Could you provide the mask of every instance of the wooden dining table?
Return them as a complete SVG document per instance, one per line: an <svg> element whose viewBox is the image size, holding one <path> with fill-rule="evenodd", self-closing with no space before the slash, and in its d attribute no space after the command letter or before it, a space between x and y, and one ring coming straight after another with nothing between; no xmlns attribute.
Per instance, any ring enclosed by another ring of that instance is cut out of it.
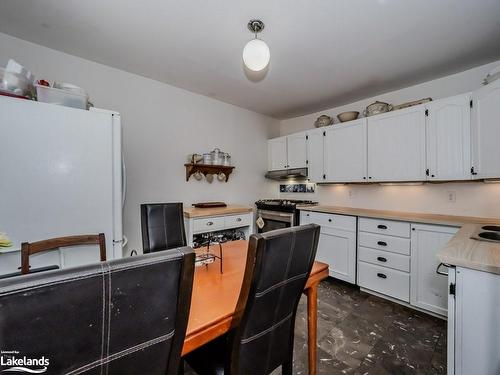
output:
<svg viewBox="0 0 500 375"><path fill-rule="evenodd" d="M220 264L211 264L196 267L194 277L191 305L187 331L181 355L187 354L205 344L226 333L230 328L242 284L246 261L248 241L239 240L223 244L223 273L220 272ZM308 357L309 375L316 375L317 367L317 288L320 281L328 277L328 265L320 262L315 262L304 290L307 297L308 331ZM219 249L214 248L217 254ZM221 262L216 259L215 263Z"/></svg>

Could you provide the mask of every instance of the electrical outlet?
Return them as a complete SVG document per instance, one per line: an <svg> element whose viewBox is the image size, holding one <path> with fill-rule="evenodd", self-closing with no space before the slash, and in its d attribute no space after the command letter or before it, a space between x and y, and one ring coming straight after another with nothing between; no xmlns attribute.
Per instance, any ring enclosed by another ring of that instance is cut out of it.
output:
<svg viewBox="0 0 500 375"><path fill-rule="evenodd" d="M456 192L454 191L449 191L445 192L447 193L447 201L450 203L455 203L456 201Z"/></svg>

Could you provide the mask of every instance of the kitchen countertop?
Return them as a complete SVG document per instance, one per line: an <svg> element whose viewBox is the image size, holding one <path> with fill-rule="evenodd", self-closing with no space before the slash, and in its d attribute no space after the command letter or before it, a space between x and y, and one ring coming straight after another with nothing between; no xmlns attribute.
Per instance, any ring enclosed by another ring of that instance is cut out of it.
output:
<svg viewBox="0 0 500 375"><path fill-rule="evenodd" d="M297 206L299 210L375 218L430 224L461 226L461 228L437 255L440 261L447 264L498 274L500 274L500 243L496 243L476 240L470 238L472 234L477 230L479 224L495 224L500 225L500 219L423 213L417 213L371 209L318 205L316 206Z"/></svg>
<svg viewBox="0 0 500 375"><path fill-rule="evenodd" d="M473 224L467 224L462 227L453 238L449 241L445 247L438 252L438 257L441 262L452 265L462 267L498 274L500 274L500 243L496 243L476 240L469 238L476 230L478 226Z"/></svg>
<svg viewBox="0 0 500 375"><path fill-rule="evenodd" d="M465 224L496 224L500 223L500 219L486 218L466 216L460 216L424 213L418 213L399 211L395 211L372 209L345 207L321 205L312 206L308 205L300 206L296 206L299 210L337 214L349 215L363 217L376 218L410 222L432 224L457 226L461 226Z"/></svg>
<svg viewBox="0 0 500 375"><path fill-rule="evenodd" d="M248 206L236 205L229 205L226 207L202 208L188 207L190 208L184 208L184 218L193 218L217 216L224 216L234 214L239 214L253 212L253 208Z"/></svg>

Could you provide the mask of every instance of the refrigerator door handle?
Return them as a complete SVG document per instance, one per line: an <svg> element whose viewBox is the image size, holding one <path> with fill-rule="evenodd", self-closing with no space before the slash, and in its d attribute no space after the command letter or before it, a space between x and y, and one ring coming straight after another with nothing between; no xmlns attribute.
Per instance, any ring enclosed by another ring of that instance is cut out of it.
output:
<svg viewBox="0 0 500 375"><path fill-rule="evenodd" d="M123 153L122 154L122 209L124 208L126 196L126 170L125 161Z"/></svg>

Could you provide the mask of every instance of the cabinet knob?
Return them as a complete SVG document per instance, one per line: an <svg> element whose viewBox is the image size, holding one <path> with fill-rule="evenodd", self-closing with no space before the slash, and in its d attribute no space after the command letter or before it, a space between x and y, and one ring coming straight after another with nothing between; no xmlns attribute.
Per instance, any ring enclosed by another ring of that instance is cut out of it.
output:
<svg viewBox="0 0 500 375"><path fill-rule="evenodd" d="M214 224L212 223L214 222L210 221L205 224L208 226L210 226Z"/></svg>
<svg viewBox="0 0 500 375"><path fill-rule="evenodd" d="M377 276L380 278L386 279L387 277L385 274L381 273L377 273Z"/></svg>
<svg viewBox="0 0 500 375"><path fill-rule="evenodd" d="M383 241L379 241L376 243L380 246L387 246L387 243Z"/></svg>
<svg viewBox="0 0 500 375"><path fill-rule="evenodd" d="M381 262L387 262L387 259L384 257L377 257L377 260Z"/></svg>
<svg viewBox="0 0 500 375"><path fill-rule="evenodd" d="M377 225L377 228L380 229L385 229L383 230L387 229L387 226L385 225Z"/></svg>
<svg viewBox="0 0 500 375"><path fill-rule="evenodd" d="M241 218L237 218L236 220L237 222L241 222L243 220Z"/></svg>
<svg viewBox="0 0 500 375"><path fill-rule="evenodd" d="M365 180L368 178L365 176L362 178Z"/></svg>
<svg viewBox="0 0 500 375"><path fill-rule="evenodd" d="M332 221L331 217L330 219L328 219L329 222L333 222Z"/></svg>
<svg viewBox="0 0 500 375"><path fill-rule="evenodd" d="M368 179L372 179L371 175L370 177L369 175Z"/></svg>

